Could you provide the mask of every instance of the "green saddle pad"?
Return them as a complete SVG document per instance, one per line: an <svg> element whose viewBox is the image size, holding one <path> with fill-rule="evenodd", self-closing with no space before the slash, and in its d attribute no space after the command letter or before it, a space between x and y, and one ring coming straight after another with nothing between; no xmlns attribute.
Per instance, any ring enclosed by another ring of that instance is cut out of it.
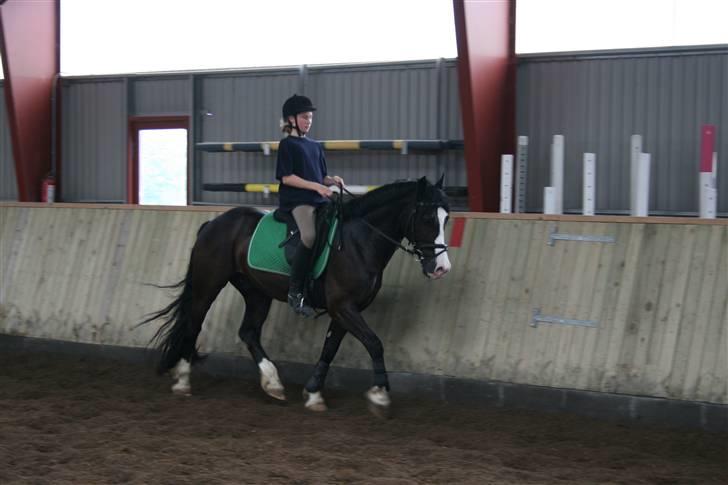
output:
<svg viewBox="0 0 728 485"><path fill-rule="evenodd" d="M285 247L278 247L288 237L286 224L274 219L273 212L269 212L259 221L251 240L248 252L248 265L254 269L289 276L291 268L285 257ZM311 272L313 279L318 278L323 272L327 264L338 221L334 220L331 225L327 237L327 242L316 261Z"/></svg>

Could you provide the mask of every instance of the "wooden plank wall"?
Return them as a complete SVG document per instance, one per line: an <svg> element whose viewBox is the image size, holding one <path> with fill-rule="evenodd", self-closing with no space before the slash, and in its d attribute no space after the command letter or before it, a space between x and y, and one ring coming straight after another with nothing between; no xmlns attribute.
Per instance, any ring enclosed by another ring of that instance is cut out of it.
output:
<svg viewBox="0 0 728 485"><path fill-rule="evenodd" d="M445 375L557 387L728 403L728 220L597 218L460 214L467 219L461 247L449 250L453 271L442 281L426 281L414 259L399 252L387 269L381 294L364 315L383 340L389 370ZM220 213L220 208L169 209L27 204L0 205L0 333L115 345L146 346L156 327L133 328L144 314L167 305L173 293L151 287L147 283L171 284L183 278L198 225ZM284 305L275 303L264 331L264 344L273 359L315 363L329 322L324 318L314 321L297 319ZM228 285L213 306L199 340L202 352L248 353L236 337L245 306L241 297ZM369 369L369 358L360 344L348 336L334 364ZM558 240L549 246L549 233L614 236L615 244ZM532 326L533 311L537 309L544 315L597 322L596 327L541 323Z"/></svg>

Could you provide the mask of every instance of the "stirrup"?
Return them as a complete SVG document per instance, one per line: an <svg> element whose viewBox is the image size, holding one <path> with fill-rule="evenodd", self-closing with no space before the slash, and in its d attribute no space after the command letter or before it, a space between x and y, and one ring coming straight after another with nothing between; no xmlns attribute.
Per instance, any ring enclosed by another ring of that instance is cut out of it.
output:
<svg viewBox="0 0 728 485"><path fill-rule="evenodd" d="M315 312L313 308L306 304L303 294L299 293L288 293L288 302L289 306L293 309L296 314L303 315L304 317L308 317L313 316Z"/></svg>

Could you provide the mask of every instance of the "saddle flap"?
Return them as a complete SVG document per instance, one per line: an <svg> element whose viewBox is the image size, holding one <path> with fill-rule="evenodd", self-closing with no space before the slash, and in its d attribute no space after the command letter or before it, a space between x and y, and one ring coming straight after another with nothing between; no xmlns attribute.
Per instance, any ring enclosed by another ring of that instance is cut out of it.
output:
<svg viewBox="0 0 728 485"><path fill-rule="evenodd" d="M300 240L298 230L291 238L291 233L286 230L286 225L275 218L276 212L265 215L258 224L251 239L248 254L248 263L251 268L284 275L290 275L290 258ZM324 243L320 253L316 253L318 257L311 272L313 279L317 278L322 274L328 260L331 244L334 238L334 234L337 221L334 221L330 230L322 232L329 236L323 239ZM281 241L286 241L285 247L280 246Z"/></svg>

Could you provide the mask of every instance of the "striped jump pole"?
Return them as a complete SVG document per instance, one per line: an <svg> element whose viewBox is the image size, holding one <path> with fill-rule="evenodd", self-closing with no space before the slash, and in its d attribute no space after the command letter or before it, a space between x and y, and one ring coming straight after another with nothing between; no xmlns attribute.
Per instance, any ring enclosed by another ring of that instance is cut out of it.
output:
<svg viewBox="0 0 728 485"><path fill-rule="evenodd" d="M406 156L410 151L434 152L463 149L463 140L327 140L319 142L325 150L336 151L381 150L395 150ZM261 152L266 155L278 150L279 141L265 141L263 142L202 142L196 144L196 150L207 152Z"/></svg>
<svg viewBox="0 0 728 485"><path fill-rule="evenodd" d="M279 192L279 184L275 183L268 184L262 183L207 183L203 185L203 190L207 191L222 192L262 193L266 195ZM347 185L346 189L353 194L358 195L367 193L379 187L380 186ZM337 186L331 186L332 191L337 192L341 191Z"/></svg>

